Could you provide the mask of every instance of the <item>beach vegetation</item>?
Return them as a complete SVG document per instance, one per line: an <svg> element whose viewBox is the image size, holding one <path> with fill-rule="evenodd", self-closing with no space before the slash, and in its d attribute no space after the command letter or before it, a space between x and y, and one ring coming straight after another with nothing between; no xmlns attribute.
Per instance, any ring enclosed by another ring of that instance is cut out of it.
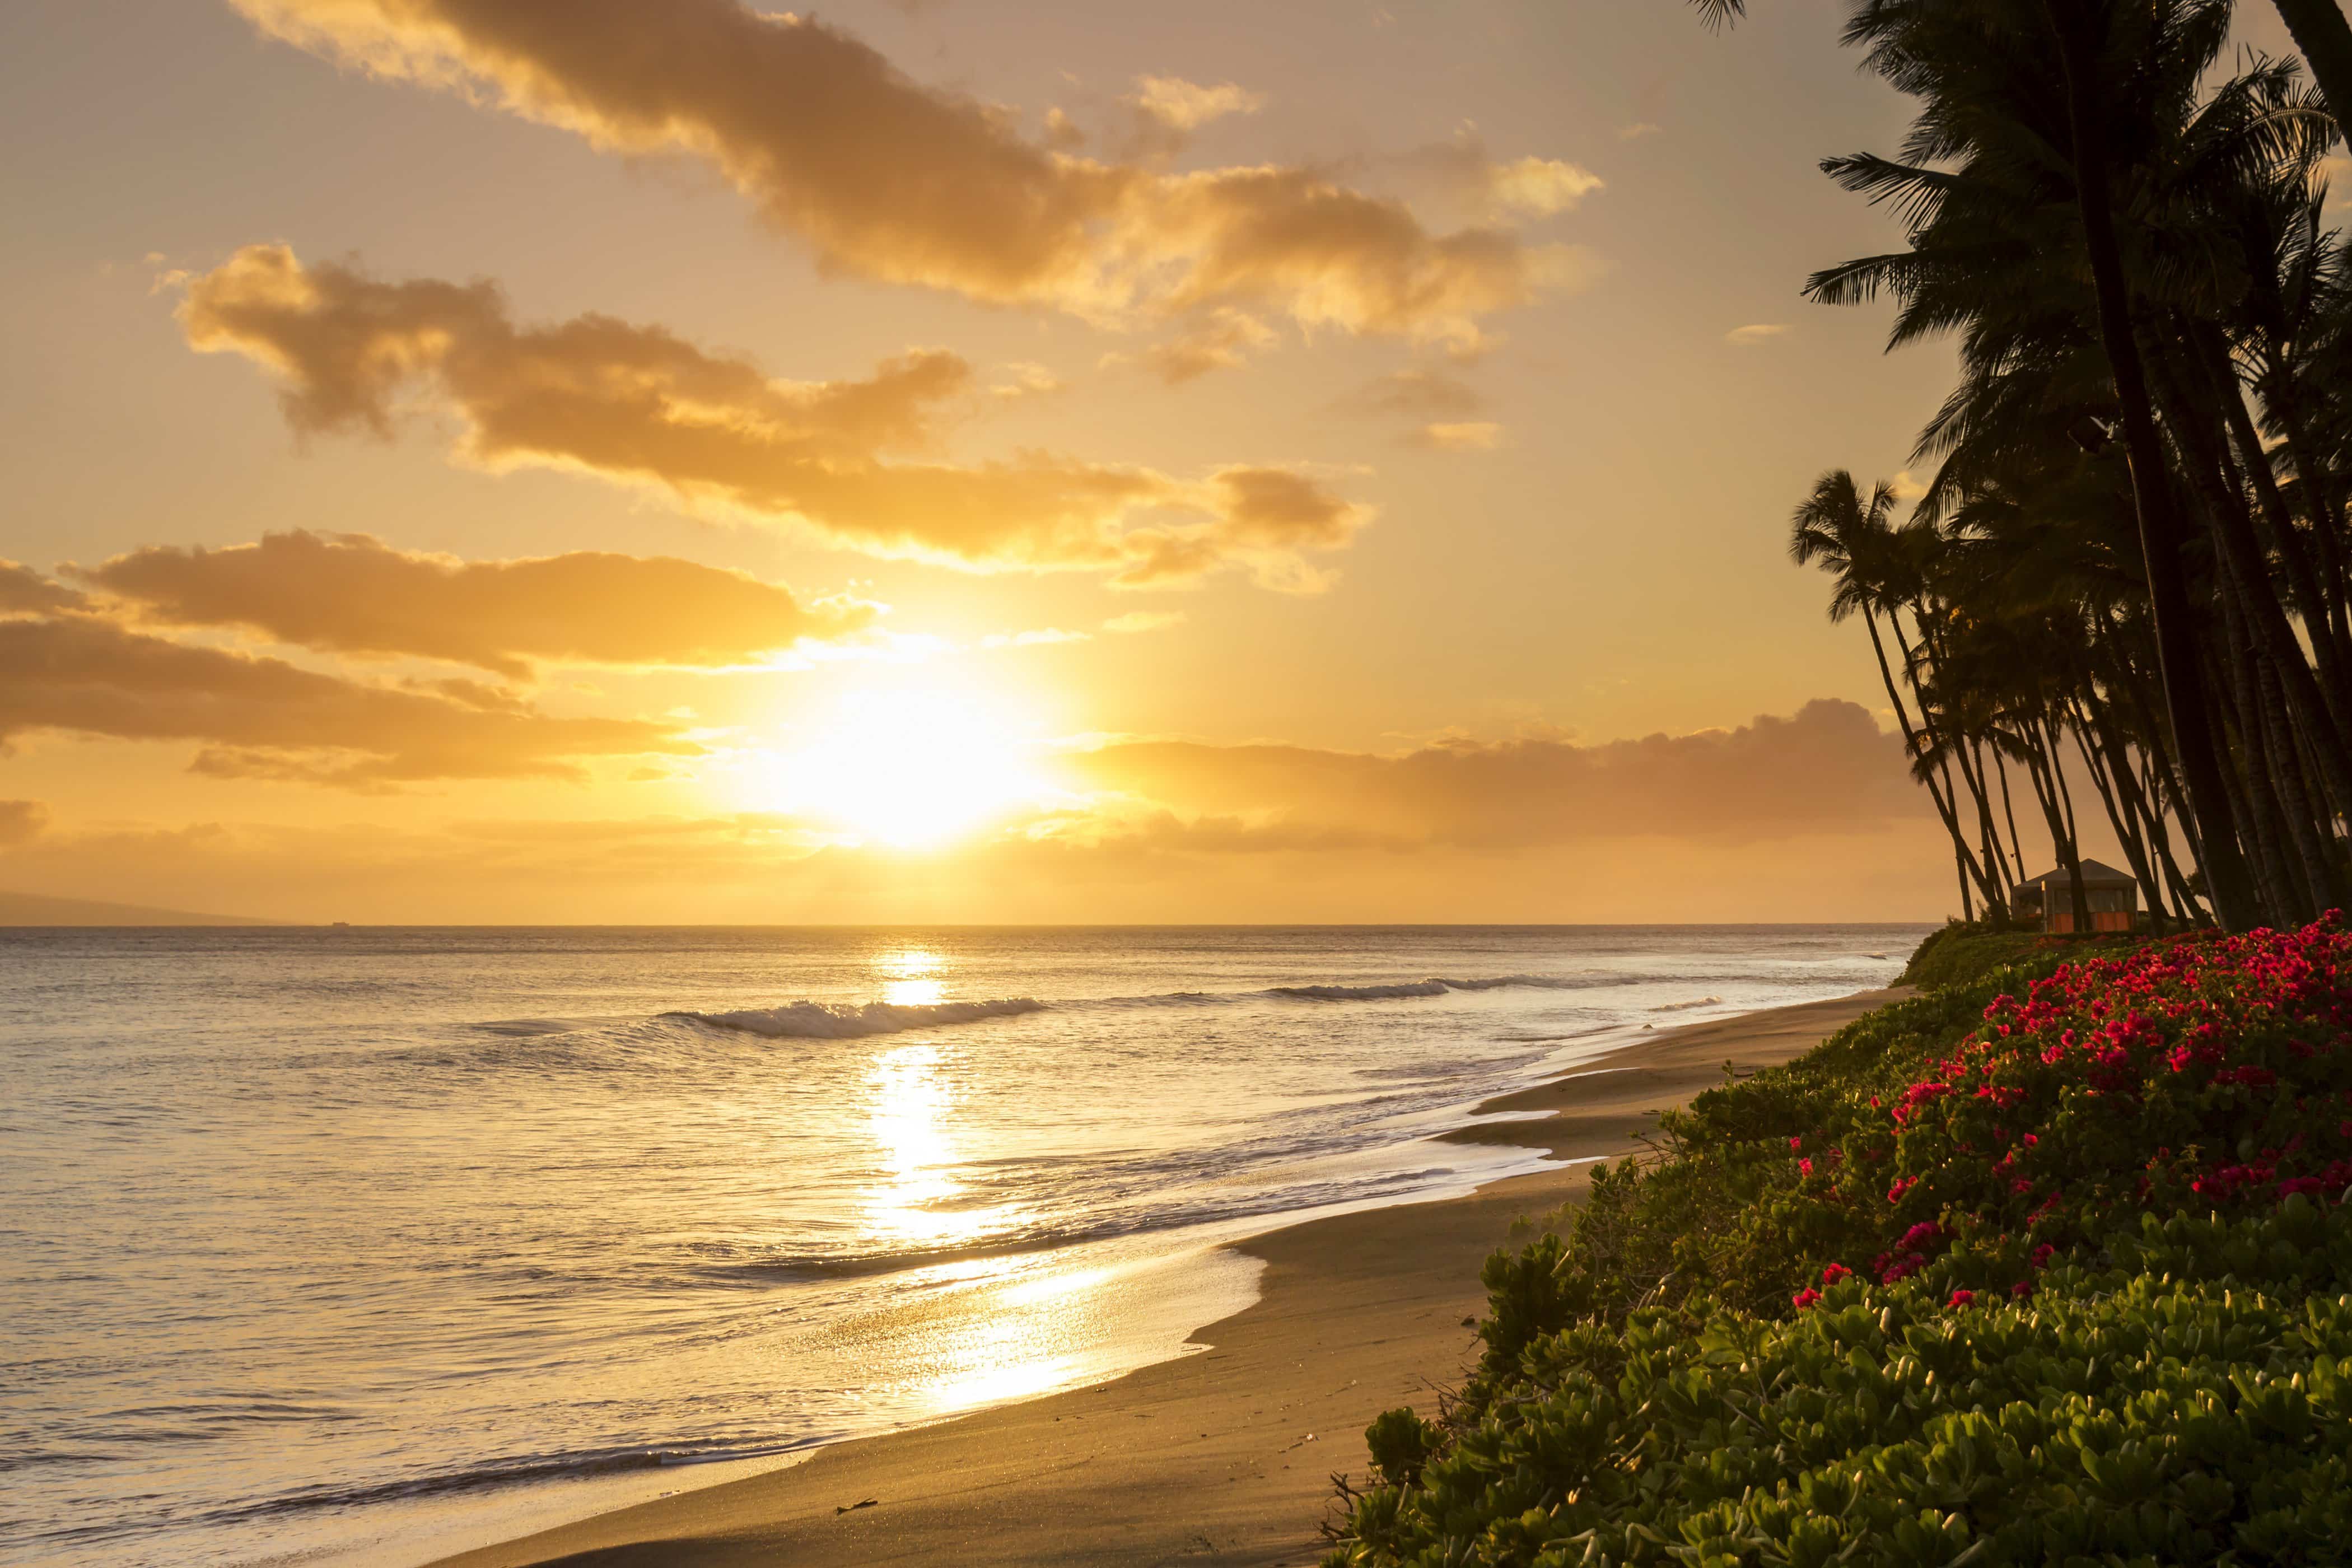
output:
<svg viewBox="0 0 2352 1568"><path fill-rule="evenodd" d="M2044 952L1973 985L1948 985L1864 1016L1802 1058L1714 1089L1662 1119L1654 1153L1597 1170L1588 1199L1532 1241L1489 1259L1483 1355L1454 1402L1435 1419L1391 1411L1379 1426L1377 1480L1336 1525L1331 1563L2295 1563L2336 1562L2352 1531L2352 937L2331 920L2298 931L2179 937L2073 960Z"/></svg>

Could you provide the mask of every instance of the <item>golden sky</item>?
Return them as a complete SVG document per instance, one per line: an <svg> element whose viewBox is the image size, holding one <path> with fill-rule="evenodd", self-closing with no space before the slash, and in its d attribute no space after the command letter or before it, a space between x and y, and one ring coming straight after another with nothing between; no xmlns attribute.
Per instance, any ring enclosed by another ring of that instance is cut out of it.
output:
<svg viewBox="0 0 2352 1568"><path fill-rule="evenodd" d="M1894 237L1815 171L1821 156L1893 144L1907 113L1835 46L1842 5L1788 0L1719 37L1668 0L1090 5L1072 0L863 0L800 18L719 0L24 0L0 18L0 125L6 138L0 587L0 888L288 918L367 921L1582 921L1940 918L1951 901L1948 852L1889 734L1865 641L1823 621L1824 584L1785 563L1785 517L1821 468L1894 475L1950 372L1940 349L1882 357L1883 313L1804 306L1802 276Z"/></svg>

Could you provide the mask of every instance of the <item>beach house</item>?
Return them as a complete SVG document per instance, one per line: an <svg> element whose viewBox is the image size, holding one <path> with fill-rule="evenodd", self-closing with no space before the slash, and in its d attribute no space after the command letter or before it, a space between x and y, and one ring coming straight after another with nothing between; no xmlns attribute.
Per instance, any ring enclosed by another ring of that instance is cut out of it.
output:
<svg viewBox="0 0 2352 1568"><path fill-rule="evenodd" d="M2092 858L2080 860L2081 874L2093 931L2129 931L2136 924L2137 882L2134 877ZM2057 868L2020 883L2015 890L2013 913L2021 921L2038 923L2042 931L2060 934L2075 931L2072 884L2063 868Z"/></svg>

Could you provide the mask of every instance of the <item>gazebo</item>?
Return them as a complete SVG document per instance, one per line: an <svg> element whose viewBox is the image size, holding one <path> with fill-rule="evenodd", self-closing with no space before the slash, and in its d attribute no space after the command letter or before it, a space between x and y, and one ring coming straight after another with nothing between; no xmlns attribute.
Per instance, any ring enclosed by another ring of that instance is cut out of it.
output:
<svg viewBox="0 0 2352 1568"><path fill-rule="evenodd" d="M2126 932L2134 928L2138 888L2137 879L2093 858L2080 860L2083 886L2089 909L2092 931ZM2055 868L2020 883L2016 889L2014 913L2021 920L2037 921L2044 932L2067 933L2075 931L2072 883L2063 868Z"/></svg>

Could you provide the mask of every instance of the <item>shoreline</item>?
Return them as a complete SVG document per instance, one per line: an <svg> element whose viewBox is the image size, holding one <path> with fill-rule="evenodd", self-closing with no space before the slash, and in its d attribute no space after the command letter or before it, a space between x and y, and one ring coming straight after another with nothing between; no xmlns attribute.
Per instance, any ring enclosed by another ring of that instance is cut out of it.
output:
<svg viewBox="0 0 2352 1568"><path fill-rule="evenodd" d="M1441 1141L1521 1146L1579 1163L1494 1182L1465 1196L1364 1209L1285 1226L1228 1247L1265 1263L1254 1305L1194 1331L1186 1342L1206 1347L1104 1383L974 1412L928 1426L832 1444L787 1467L666 1496L436 1560L429 1568L748 1568L783 1561L827 1565L891 1563L923 1554L970 1564L1198 1562L1297 1566L1316 1562L1332 1473L1364 1473L1363 1427L1384 1408L1436 1402L1435 1378L1456 1374L1476 1351L1471 1324L1485 1310L1478 1268L1520 1217L1554 1209L1582 1189L1584 1163L1622 1153L1656 1111L1718 1083L1726 1062L1748 1072L1799 1056L1851 1019L1907 994L1896 987L1674 1027L1629 1042L1545 1082L1480 1102L1475 1114L1522 1113L1439 1133Z"/></svg>

